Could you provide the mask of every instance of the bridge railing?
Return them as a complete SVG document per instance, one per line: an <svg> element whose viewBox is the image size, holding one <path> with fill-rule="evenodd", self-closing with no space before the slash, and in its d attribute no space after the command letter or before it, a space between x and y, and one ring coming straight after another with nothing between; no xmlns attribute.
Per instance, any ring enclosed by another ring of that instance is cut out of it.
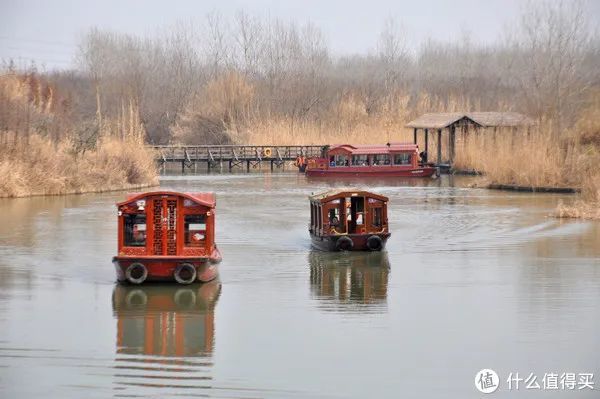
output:
<svg viewBox="0 0 600 399"><path fill-rule="evenodd" d="M232 161L267 159L292 160L301 154L307 157L321 156L323 145L297 145L281 146L259 145L154 145L149 146L157 153L157 160L165 162L182 161L194 162L201 161Z"/></svg>

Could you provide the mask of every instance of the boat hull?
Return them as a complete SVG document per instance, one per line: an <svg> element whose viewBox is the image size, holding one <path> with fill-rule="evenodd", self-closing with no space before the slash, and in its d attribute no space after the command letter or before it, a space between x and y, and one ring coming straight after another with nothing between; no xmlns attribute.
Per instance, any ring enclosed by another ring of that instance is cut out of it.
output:
<svg viewBox="0 0 600 399"><path fill-rule="evenodd" d="M219 250L215 249L209 257L177 256L114 256L113 261L118 282L127 282L125 272L130 265L134 263L142 263L146 268L148 273L145 282L156 282L160 281L167 282L175 282L174 274L175 270L180 264L187 263L191 264L195 267L197 275L196 281L201 282L208 282L214 280L218 275L218 269L217 265L222 259Z"/></svg>
<svg viewBox="0 0 600 399"><path fill-rule="evenodd" d="M333 177L331 176L346 177L350 176L363 177L369 176L378 177L432 177L436 172L436 168L427 166L428 167L410 168L401 168L395 167L387 168L379 167L375 168L355 167L343 167L327 169L307 169L305 173L307 176L314 177Z"/></svg>
<svg viewBox="0 0 600 399"><path fill-rule="evenodd" d="M382 244L380 251L384 249L387 241L391 234L391 233L356 234L334 235L318 236L310 233L312 246L317 249L324 251L340 251L337 247L337 241L342 237L347 237L351 239L353 243L351 251L371 251L367 245L368 238L372 236L377 236L381 238Z"/></svg>

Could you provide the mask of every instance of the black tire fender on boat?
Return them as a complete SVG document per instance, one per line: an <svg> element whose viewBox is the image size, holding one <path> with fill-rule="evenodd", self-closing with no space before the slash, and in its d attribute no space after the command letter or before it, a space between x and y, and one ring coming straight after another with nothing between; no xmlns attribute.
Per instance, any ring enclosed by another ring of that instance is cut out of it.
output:
<svg viewBox="0 0 600 399"><path fill-rule="evenodd" d="M383 247L383 241L380 236L375 235L371 235L367 240L366 244L369 250L374 251L381 251Z"/></svg>
<svg viewBox="0 0 600 399"><path fill-rule="evenodd" d="M176 281L180 284L189 284L193 283L196 279L197 273L196 269L194 265L190 263L182 263L177 266L174 272L174 277Z"/></svg>
<svg viewBox="0 0 600 399"><path fill-rule="evenodd" d="M337 239L335 246L337 250L342 251L351 251L354 245L352 239L347 236L342 236Z"/></svg>
<svg viewBox="0 0 600 399"><path fill-rule="evenodd" d="M138 262L134 262L127 267L125 274L127 281L133 284L139 285L145 281L148 275L147 267L143 264Z"/></svg>

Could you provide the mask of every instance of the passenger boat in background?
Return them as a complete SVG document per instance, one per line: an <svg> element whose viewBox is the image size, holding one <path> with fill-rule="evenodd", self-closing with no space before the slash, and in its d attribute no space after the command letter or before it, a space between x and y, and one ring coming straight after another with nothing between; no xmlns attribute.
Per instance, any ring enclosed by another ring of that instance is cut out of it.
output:
<svg viewBox="0 0 600 399"><path fill-rule="evenodd" d="M307 159L306 176L369 176L382 177L386 176L401 177L430 177L437 173L436 167L432 164L421 162L417 145L410 143L389 143L385 145L354 145L346 144L333 146L325 149L321 158L311 158Z"/></svg>
<svg viewBox="0 0 600 399"><path fill-rule="evenodd" d="M215 211L216 201L214 193L183 193L163 191L129 195L125 201L118 203L118 255L113 258L118 281L140 284L146 281L175 281L181 284L189 284L197 281L206 282L217 278L218 271L215 264L221 261L221 255L215 243Z"/></svg>
<svg viewBox="0 0 600 399"><path fill-rule="evenodd" d="M309 196L311 215L309 230L313 246L319 249L327 251L358 251L362 250L379 251L383 250L390 235L388 225L387 208L388 198L381 195L357 189L340 189L327 191L319 194Z"/></svg>

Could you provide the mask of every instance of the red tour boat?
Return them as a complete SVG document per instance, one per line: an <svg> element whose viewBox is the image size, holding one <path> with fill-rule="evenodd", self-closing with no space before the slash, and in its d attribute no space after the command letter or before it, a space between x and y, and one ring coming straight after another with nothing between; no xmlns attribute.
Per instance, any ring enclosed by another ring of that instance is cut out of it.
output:
<svg viewBox="0 0 600 399"><path fill-rule="evenodd" d="M189 284L195 281L207 282L214 279L218 273L216 265L221 259L221 255L214 241L215 235L215 208L216 202L214 193L182 193L162 191L129 195L126 201L118 203L118 255L113 258L118 281L140 284L146 281L176 281L181 284Z"/></svg>
<svg viewBox="0 0 600 399"><path fill-rule="evenodd" d="M319 249L327 251L341 251L361 250L380 251L384 249L387 240L391 234L388 228L387 207L388 197L369 192L356 189L343 189L341 190L332 190L310 196L311 219L309 230L313 246Z"/></svg>
<svg viewBox="0 0 600 399"><path fill-rule="evenodd" d="M325 150L322 158L309 158L306 170L306 176L371 176L382 177L386 176L403 177L429 177L436 173L436 168L431 164L419 162L418 146L411 143L389 143L385 145L335 145Z"/></svg>

